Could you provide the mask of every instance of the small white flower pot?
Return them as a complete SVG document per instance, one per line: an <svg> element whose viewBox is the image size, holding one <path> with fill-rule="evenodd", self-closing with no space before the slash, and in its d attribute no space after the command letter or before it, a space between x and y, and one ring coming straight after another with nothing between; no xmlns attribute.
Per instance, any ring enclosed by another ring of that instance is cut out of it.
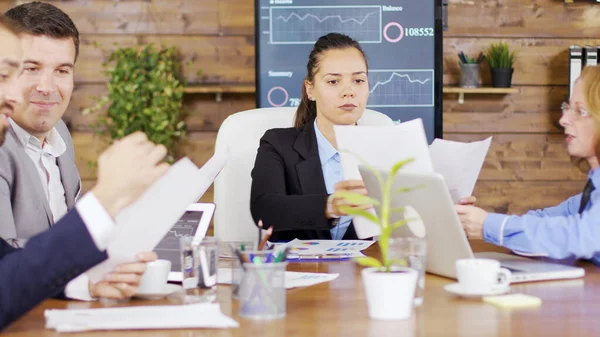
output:
<svg viewBox="0 0 600 337"><path fill-rule="evenodd" d="M387 320L400 320L407 319L411 316L413 308L413 302L418 275L416 270L410 268L400 267L392 267L392 272L382 272L377 268L367 268L362 270L362 276L368 307L369 315L372 319Z"/></svg>

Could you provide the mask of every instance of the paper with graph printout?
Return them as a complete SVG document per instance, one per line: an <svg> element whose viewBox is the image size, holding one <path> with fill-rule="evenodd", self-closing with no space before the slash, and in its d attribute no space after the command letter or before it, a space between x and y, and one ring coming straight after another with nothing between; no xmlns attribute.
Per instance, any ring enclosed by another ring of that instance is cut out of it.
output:
<svg viewBox="0 0 600 337"><path fill-rule="evenodd" d="M55 330L59 332L75 332L97 330L183 329L190 328L235 328L240 326L237 322L222 313L218 303L195 303L197 304L177 305L144 306L86 309L46 310L44 314L46 321L46 328Z"/></svg>
<svg viewBox="0 0 600 337"><path fill-rule="evenodd" d="M288 257L291 258L296 255L304 255L333 254L340 254L350 258L351 257L361 257L365 256L361 251L366 249L372 245L375 241L355 240L301 240L295 239L286 244L285 247L290 247ZM277 251L285 248L283 247L277 247Z"/></svg>
<svg viewBox="0 0 600 337"><path fill-rule="evenodd" d="M228 157L227 153L216 153L200 170L189 158L183 158L169 168L167 172L160 178L134 203L119 213L115 220L116 224L114 236L107 249L109 259L86 272L92 282L96 282L102 279L105 274L113 271L118 264L135 261L138 252L152 251L160 241L184 213L190 204L198 201L210 186L227 161Z"/></svg>
<svg viewBox="0 0 600 337"><path fill-rule="evenodd" d="M416 119L392 126L334 126L335 136L339 151L343 173L343 179L362 179L358 166L363 164L363 161L376 168L388 170L395 164L406 159L412 158L413 162L407 164L401 169L425 172L434 172L423 123L421 119ZM367 238L377 236L381 234L379 226L362 217L354 217L353 222L358 238ZM376 214L372 208L371 213Z"/></svg>
<svg viewBox="0 0 600 337"><path fill-rule="evenodd" d="M337 278L340 274L336 273L320 273L298 272L285 271L285 288L288 289L299 287L305 287L331 281ZM232 284L232 268L218 268L218 284Z"/></svg>
<svg viewBox="0 0 600 337"><path fill-rule="evenodd" d="M435 139L429 148L433 165L435 171L443 176L447 185L453 200L456 204L462 198L467 197L472 195L478 177L491 143L492 137L489 137L485 140L467 143L451 141L439 139Z"/></svg>

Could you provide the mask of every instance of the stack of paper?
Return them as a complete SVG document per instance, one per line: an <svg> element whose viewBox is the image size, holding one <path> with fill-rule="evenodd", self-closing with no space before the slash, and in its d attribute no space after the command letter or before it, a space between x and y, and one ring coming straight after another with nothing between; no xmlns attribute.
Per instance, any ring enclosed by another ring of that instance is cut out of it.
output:
<svg viewBox="0 0 600 337"><path fill-rule="evenodd" d="M148 306L92 309L45 310L46 329L53 329L59 332L74 332L90 330L112 330L135 329L175 329L198 328L234 328L240 326L237 322L221 313L219 304L213 303L200 303L196 304L167 306Z"/></svg>
<svg viewBox="0 0 600 337"><path fill-rule="evenodd" d="M436 172L443 175L452 197L456 203L461 198L472 195L473 190L491 142L491 138L479 142L465 143L448 141L437 139L428 147L422 119L416 119L392 126L335 126L334 129L341 160L344 179L362 179L358 166L366 164L376 168L388 170L396 163L413 158L412 162L405 165L401 170L408 170L424 172ZM353 222L359 239L380 235L379 226L363 218L354 218Z"/></svg>
<svg viewBox="0 0 600 337"><path fill-rule="evenodd" d="M92 282L96 282L101 280L106 273L112 272L117 265L121 263L135 261L135 255L140 252L152 251L159 242L185 212L188 205L198 201L210 186L227 161L227 154L217 153L200 169L187 158L182 159L176 163L134 203L119 213L116 217L116 230L114 236L107 249L109 259L86 272Z"/></svg>

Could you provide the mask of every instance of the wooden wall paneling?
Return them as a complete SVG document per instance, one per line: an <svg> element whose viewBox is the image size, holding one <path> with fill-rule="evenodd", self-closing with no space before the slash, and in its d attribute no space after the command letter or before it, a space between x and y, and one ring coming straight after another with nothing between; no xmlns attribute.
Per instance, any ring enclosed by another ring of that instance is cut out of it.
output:
<svg viewBox="0 0 600 337"><path fill-rule="evenodd" d="M76 83L102 83L107 80L103 63L107 60L111 50L121 47L127 47L152 43L158 45L177 46L181 54L184 75L189 82L232 83L254 83L254 41L252 37L242 36L225 36L221 37L201 35L185 36L139 36L127 35L119 36L97 35L86 35L81 37L80 55L76 66L75 79ZM101 48L96 46L101 44Z"/></svg>
<svg viewBox="0 0 600 337"><path fill-rule="evenodd" d="M176 34L193 34L218 35L219 31L218 0L171 0L165 1L149 0L130 0L126 1L104 0L61 1L55 0L53 1L46 1L60 8L71 17L82 35L99 34L149 34L153 35ZM28 0L17 3L31 2Z"/></svg>
<svg viewBox="0 0 600 337"><path fill-rule="evenodd" d="M444 37L444 85L454 85L458 83L459 77L458 53L462 51L471 56L475 56L486 49L493 42L506 41L517 53L517 59L514 66L513 85L568 85L569 74L568 69L568 47L573 44L586 45L600 45L600 39L556 39L534 38L504 39L500 38L464 38ZM481 69L483 84L491 84L489 68L485 62Z"/></svg>
<svg viewBox="0 0 600 337"><path fill-rule="evenodd" d="M493 141L488 153L479 177L479 182L486 180L529 181L554 181L572 180L577 181L585 179L587 172L583 172L573 164L564 144L564 136L557 134L446 134L445 139L466 142L481 140L493 135Z"/></svg>
<svg viewBox="0 0 600 337"><path fill-rule="evenodd" d="M217 131L224 119L234 113L255 108L255 98L253 94L222 94L222 102L217 102L214 95L210 94L185 94L183 110L188 132L205 131ZM105 109L84 115L82 111L87 108L93 106L98 98L107 93L106 88L104 84L83 84L79 83L75 87L72 98L63 118L72 131L92 131L91 125L95 123L99 115L105 111Z"/></svg>
<svg viewBox="0 0 600 337"><path fill-rule="evenodd" d="M241 35L254 36L254 0L229 0L227 1L219 1L218 7L219 11L219 28L220 26L219 35Z"/></svg>
<svg viewBox="0 0 600 337"><path fill-rule="evenodd" d="M514 133L562 133L563 131L558 122L561 115L560 106L568 94L568 86L519 86L519 93L504 95L466 94L464 104L457 103L457 94L444 94L443 117L443 127L445 133L477 133L486 132L501 133L505 132Z"/></svg>
<svg viewBox="0 0 600 337"><path fill-rule="evenodd" d="M75 148L75 161L79 171L82 180L92 180L96 179L96 169L92 164L96 161L98 157L109 145L107 137L93 134L88 132L72 132L73 143ZM216 132L194 132L189 134L186 139L181 142L180 149L184 155L190 158L199 167L203 165L213 155L216 136Z"/></svg>
<svg viewBox="0 0 600 337"><path fill-rule="evenodd" d="M559 0L492 0L480 1L450 0L448 8L449 24L449 30L444 34L455 37L472 37L476 36L491 37L528 37L567 38L600 38L600 7L584 2L568 4Z"/></svg>
<svg viewBox="0 0 600 337"><path fill-rule="evenodd" d="M554 206L574 195L581 192L585 184L585 181L559 181L550 183L546 182L524 181L479 181L476 186L473 194L477 197L477 206L489 211L508 214L521 214L531 210Z"/></svg>

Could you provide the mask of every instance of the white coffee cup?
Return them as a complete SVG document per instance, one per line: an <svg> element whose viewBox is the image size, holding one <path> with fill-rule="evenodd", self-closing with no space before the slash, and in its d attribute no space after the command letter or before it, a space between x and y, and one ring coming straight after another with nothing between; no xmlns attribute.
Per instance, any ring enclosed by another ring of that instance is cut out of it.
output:
<svg viewBox="0 0 600 337"><path fill-rule="evenodd" d="M168 279L169 272L171 271L171 261L167 260L163 260L159 259L151 262L146 263L146 269L144 273L141 278L137 291L139 293L154 294L161 293L167 283Z"/></svg>
<svg viewBox="0 0 600 337"><path fill-rule="evenodd" d="M462 288L469 291L491 291L491 290L503 288L509 285L511 274L509 270L501 267L499 261L491 259L461 259L456 261L456 268L458 281Z"/></svg>

